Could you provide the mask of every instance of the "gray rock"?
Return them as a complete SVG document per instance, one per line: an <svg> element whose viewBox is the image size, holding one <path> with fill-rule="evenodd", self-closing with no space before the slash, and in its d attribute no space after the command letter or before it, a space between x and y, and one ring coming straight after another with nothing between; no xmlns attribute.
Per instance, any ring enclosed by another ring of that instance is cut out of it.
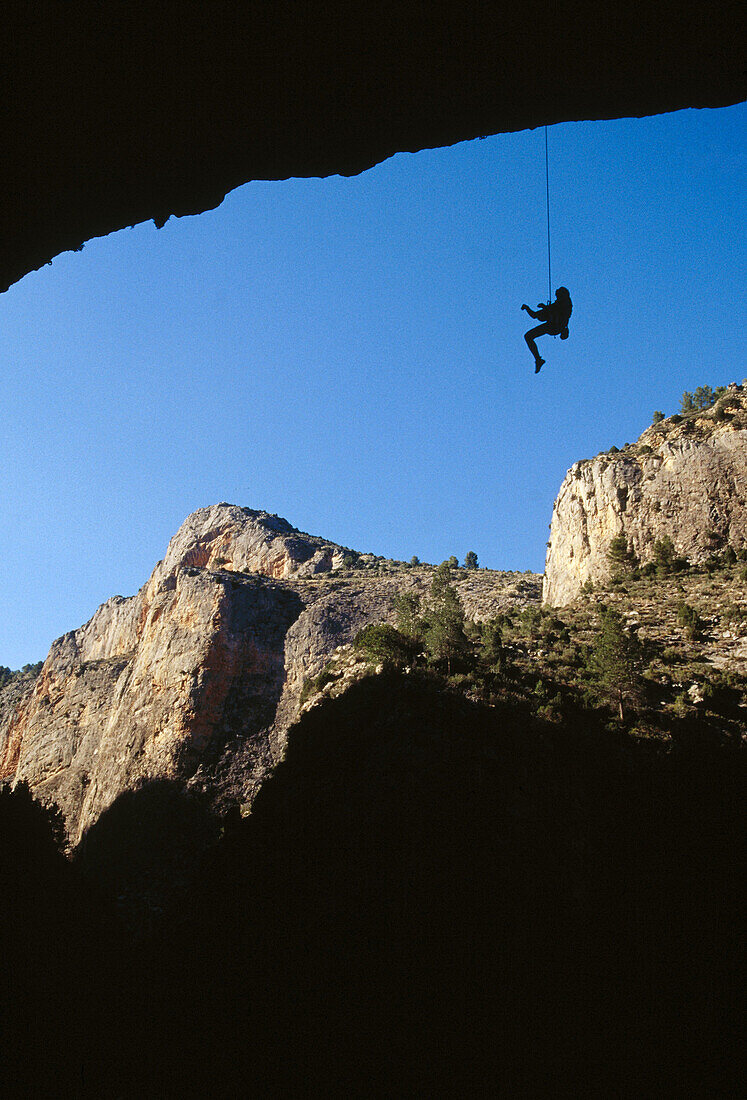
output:
<svg viewBox="0 0 747 1100"><path fill-rule="evenodd" d="M728 544L737 549L747 548L747 388L733 384L716 407L692 417L667 419L645 431L637 442L624 453L602 454L591 460L577 463L568 471L555 502L547 554L543 598L545 603L559 607L575 599L585 582L605 582L609 576L608 549L613 538L623 533L643 565L652 559L655 542L669 534L678 554L697 564Z"/></svg>
<svg viewBox="0 0 747 1100"><path fill-rule="evenodd" d="M296 718L304 679L319 672L335 648L351 642L366 623L391 619L394 596L404 587L426 592L431 573L402 571L381 576L335 572L345 549L317 537L302 534L278 517L221 503L188 516L144 587L134 597L111 597L87 624L55 641L36 681L6 704L0 778L27 780L39 798L56 801L64 813L71 845L79 843L89 828L120 795L152 780L173 780L186 789L205 792L215 807L250 803L264 776L283 756L287 730ZM538 599L539 577L479 571L462 584L468 614L483 618L501 608Z"/></svg>

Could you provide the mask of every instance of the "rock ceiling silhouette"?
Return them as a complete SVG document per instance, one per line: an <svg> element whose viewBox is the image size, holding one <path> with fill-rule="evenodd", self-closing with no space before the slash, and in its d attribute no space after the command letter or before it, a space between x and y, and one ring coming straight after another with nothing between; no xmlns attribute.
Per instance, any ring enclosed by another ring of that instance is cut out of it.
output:
<svg viewBox="0 0 747 1100"><path fill-rule="evenodd" d="M566 3L532 0L520 5L502 0L275 0L107 2L43 0L35 4L8 0L0 30L3 93L0 291L65 250L79 248L87 239L152 218L159 226L171 215L193 214L215 207L230 190L249 180L359 173L396 152L447 145L462 140L561 121L645 115L683 108L724 106L744 98L744 6L734 0L684 0L674 9L670 2L625 0L613 5L587 0Z"/></svg>

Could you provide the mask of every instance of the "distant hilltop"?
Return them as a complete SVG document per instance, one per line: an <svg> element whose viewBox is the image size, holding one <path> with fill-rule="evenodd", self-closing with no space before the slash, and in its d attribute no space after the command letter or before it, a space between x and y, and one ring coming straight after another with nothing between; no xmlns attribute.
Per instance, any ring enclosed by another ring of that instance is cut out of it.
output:
<svg viewBox="0 0 747 1100"><path fill-rule="evenodd" d="M660 413L635 443L575 463L565 476L553 509L542 598L547 605L562 606L572 601L586 584L606 581L610 571L609 551L614 539L623 540L642 566L653 560L656 542L669 539L677 556L697 564L730 547L735 551L747 549L747 385L734 383L723 389L712 406L662 418Z"/></svg>
<svg viewBox="0 0 747 1100"><path fill-rule="evenodd" d="M368 625L396 622L395 601L404 593L416 599L427 596L435 569L413 558L408 564L354 551L300 530L276 515L221 502L188 515L138 594L112 597L84 625L56 640L41 670L6 676L0 687L0 781L26 781L37 796L60 807L72 847L122 794L158 780L207 796L216 810L249 802L284 754L288 731L298 718L305 682L318 677L335 652L351 644ZM645 569L665 542L671 554L698 564L730 547L734 555L747 552L747 386L732 384L709 407L657 420L635 443L575 464L564 479L554 510L544 583L544 602L556 607L571 602L585 586L610 579L611 549ZM456 595L476 639L486 622L511 631L510 617L538 611L542 577L480 569L472 552L462 569L450 558Z"/></svg>
<svg viewBox="0 0 747 1100"><path fill-rule="evenodd" d="M349 644L366 625L391 619L394 598L402 591L425 593L434 569L413 559L408 565L352 550L296 529L284 519L263 511L220 502L190 514L170 541L165 554L139 592L129 597L113 596L99 607L89 622L55 641L40 672L11 675L0 695L0 782L26 780L38 797L61 807L71 844L78 843L86 831L121 794L155 780L175 782L192 791L206 791L217 805L249 802L266 774L282 756L287 730L295 719L305 678L318 674L336 648ZM506 573L474 568L460 569L457 587L468 619L485 620L507 609L540 601L541 577L530 573Z"/></svg>

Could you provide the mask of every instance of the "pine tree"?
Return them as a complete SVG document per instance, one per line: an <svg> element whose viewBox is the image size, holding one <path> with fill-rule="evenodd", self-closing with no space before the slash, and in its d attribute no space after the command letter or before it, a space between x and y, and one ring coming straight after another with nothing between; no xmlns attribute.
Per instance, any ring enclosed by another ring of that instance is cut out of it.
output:
<svg viewBox="0 0 747 1100"><path fill-rule="evenodd" d="M698 386L694 392L693 397L693 401L694 405L697 410L704 410L708 408L713 404L715 399L713 391L710 386Z"/></svg>
<svg viewBox="0 0 747 1100"><path fill-rule="evenodd" d="M494 619L482 624L480 644L480 655L489 667L501 669L504 663L504 656L502 630L499 620Z"/></svg>
<svg viewBox="0 0 747 1100"><path fill-rule="evenodd" d="M421 598L416 592L401 592L395 597L394 604L397 628L402 635L414 641L422 641L424 623L421 617Z"/></svg>
<svg viewBox="0 0 747 1100"><path fill-rule="evenodd" d="M683 559L678 558L674 544L670 536L666 533L661 539L655 541L653 549L653 559L657 574L661 576L674 572L681 568L685 564Z"/></svg>
<svg viewBox="0 0 747 1100"><path fill-rule="evenodd" d="M621 615L612 609L603 609L600 613L600 629L590 655L590 669L605 693L611 696L617 704L620 720L625 721L625 701L635 694L640 681L641 648L638 639L625 629Z"/></svg>
<svg viewBox="0 0 747 1100"><path fill-rule="evenodd" d="M611 575L613 579L620 579L624 576L629 574L636 568L638 561L633 549L628 543L625 536L622 532L611 540L607 552L607 556L611 569Z"/></svg>
<svg viewBox="0 0 747 1100"><path fill-rule="evenodd" d="M434 572L428 604L425 634L425 643L429 656L436 661L445 660L450 674L452 661L467 654L469 646L464 630L465 616L459 597L449 578L450 572L448 563L444 563Z"/></svg>

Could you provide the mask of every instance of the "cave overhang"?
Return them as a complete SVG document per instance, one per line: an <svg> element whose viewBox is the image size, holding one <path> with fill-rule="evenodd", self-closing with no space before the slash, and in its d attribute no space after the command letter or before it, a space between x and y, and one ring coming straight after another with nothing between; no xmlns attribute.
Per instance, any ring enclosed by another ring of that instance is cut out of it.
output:
<svg viewBox="0 0 747 1100"><path fill-rule="evenodd" d="M195 214L218 205L229 191L250 180L357 174L399 151L411 151L563 121L648 115L688 107L721 107L744 99L744 7L733 0L684 0L675 8L662 0L558 3L530 0L522 5L480 0L436 0L408 4L398 0L290 0L205 3L197 0L102 3L50 0L35 5L10 2L3 11L3 200L0 206L0 291L64 251L79 248L89 239L151 218L160 226L171 215Z"/></svg>

